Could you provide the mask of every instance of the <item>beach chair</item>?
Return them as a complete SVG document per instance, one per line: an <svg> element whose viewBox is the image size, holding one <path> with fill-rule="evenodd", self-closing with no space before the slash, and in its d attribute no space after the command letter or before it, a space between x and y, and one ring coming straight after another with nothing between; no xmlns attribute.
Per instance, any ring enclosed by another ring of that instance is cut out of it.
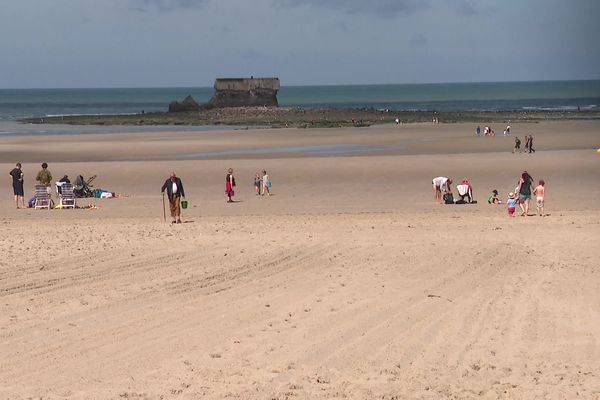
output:
<svg viewBox="0 0 600 400"><path fill-rule="evenodd" d="M76 204L75 196L72 184L68 183L64 183L61 187L60 204L60 208L75 208Z"/></svg>
<svg viewBox="0 0 600 400"><path fill-rule="evenodd" d="M467 203L472 203L473 199L472 190L470 186L471 185L464 184L460 184L456 186L458 193L460 197L459 201L464 202L465 202L465 196L467 199Z"/></svg>
<svg viewBox="0 0 600 400"><path fill-rule="evenodd" d="M48 189L45 185L35 185L35 209L44 209L42 208L51 209L51 201Z"/></svg>

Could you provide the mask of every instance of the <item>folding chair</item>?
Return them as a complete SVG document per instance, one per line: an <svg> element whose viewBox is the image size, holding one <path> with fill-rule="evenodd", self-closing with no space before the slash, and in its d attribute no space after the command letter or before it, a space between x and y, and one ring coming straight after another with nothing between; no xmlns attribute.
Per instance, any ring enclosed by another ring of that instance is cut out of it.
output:
<svg viewBox="0 0 600 400"><path fill-rule="evenodd" d="M73 189L73 185L69 183L64 183L61 187L60 204L60 208L75 208L76 204L75 195Z"/></svg>
<svg viewBox="0 0 600 400"><path fill-rule="evenodd" d="M45 185L35 185L35 209L44 209L42 208L51 209L51 201L48 189Z"/></svg>

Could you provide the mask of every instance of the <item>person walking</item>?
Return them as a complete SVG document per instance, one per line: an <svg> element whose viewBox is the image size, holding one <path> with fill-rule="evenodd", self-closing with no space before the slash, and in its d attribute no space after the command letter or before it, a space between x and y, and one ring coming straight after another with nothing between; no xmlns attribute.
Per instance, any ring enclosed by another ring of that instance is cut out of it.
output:
<svg viewBox="0 0 600 400"><path fill-rule="evenodd" d="M533 138L531 134L530 134L527 139L529 143L529 153L535 153L535 149L533 147Z"/></svg>
<svg viewBox="0 0 600 400"><path fill-rule="evenodd" d="M162 186L161 193L167 191L167 195L169 202L170 211L173 224L177 223L181 223L181 213L180 202L182 197L185 198L185 194L183 185L181 179L177 177L175 172L172 172L169 178L165 182Z"/></svg>
<svg viewBox="0 0 600 400"><path fill-rule="evenodd" d="M225 191L227 198L227 203L231 203L233 202L232 198L235 194L234 188L236 185L235 177L233 175L233 169L229 167L226 177L226 184Z"/></svg>
<svg viewBox="0 0 600 400"><path fill-rule="evenodd" d="M518 200L519 206L522 212L520 216L524 216L528 215L529 207L531 198L533 178L529 175L527 171L523 171L522 175L517 188L518 196L519 196Z"/></svg>
<svg viewBox="0 0 600 400"><path fill-rule="evenodd" d="M521 144L521 140L517 137L515 135L515 138L514 143L515 141L514 147L512 152L515 153L520 153L521 151L521 147L520 149Z"/></svg>
<svg viewBox="0 0 600 400"><path fill-rule="evenodd" d="M24 174L21 169L22 167L21 163L17 163L14 169L10 171L9 175L12 177L12 181L15 203L17 209L21 208L25 208L24 201ZM19 207L19 199L20 201L22 207Z"/></svg>

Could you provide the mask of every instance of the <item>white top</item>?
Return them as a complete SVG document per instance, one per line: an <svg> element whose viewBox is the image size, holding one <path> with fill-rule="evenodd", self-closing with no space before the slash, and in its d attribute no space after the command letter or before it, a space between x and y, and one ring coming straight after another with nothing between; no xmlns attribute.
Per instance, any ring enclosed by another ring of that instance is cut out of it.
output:
<svg viewBox="0 0 600 400"><path fill-rule="evenodd" d="M266 184L269 180L269 178L267 174L266 173L263 177L263 182Z"/></svg>
<svg viewBox="0 0 600 400"><path fill-rule="evenodd" d="M178 188L176 183L174 181L172 184L172 193L174 194L178 192Z"/></svg>
<svg viewBox="0 0 600 400"><path fill-rule="evenodd" d="M436 187L440 187L440 189L444 186L448 187L447 186L448 182L448 178L446 177L437 177L433 179L433 183Z"/></svg>

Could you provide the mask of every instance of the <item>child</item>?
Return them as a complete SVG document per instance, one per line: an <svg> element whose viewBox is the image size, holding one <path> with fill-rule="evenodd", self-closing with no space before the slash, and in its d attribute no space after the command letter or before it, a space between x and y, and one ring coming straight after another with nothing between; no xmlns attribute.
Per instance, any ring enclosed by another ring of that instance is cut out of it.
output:
<svg viewBox="0 0 600 400"><path fill-rule="evenodd" d="M263 187L263 192L262 194L264 197L265 193L269 196L271 196L270 191L271 186L271 182L268 175L267 174L266 170L264 170L262 171L263 175L262 179Z"/></svg>
<svg viewBox="0 0 600 400"><path fill-rule="evenodd" d="M514 216L516 206L518 201L515 199L515 195L514 192L510 192L509 195L509 197L507 201L507 205L508 215L510 216Z"/></svg>
<svg viewBox="0 0 600 400"><path fill-rule="evenodd" d="M535 188L534 189L533 193L536 197L537 210L539 215L540 216L544 216L544 206L545 186L545 182L543 179L539 180L539 185Z"/></svg>
<svg viewBox="0 0 600 400"><path fill-rule="evenodd" d="M519 138L517 137L515 137L515 144L513 149L513 153L521 153L521 149L520 148L521 142Z"/></svg>
<svg viewBox="0 0 600 400"><path fill-rule="evenodd" d="M488 198L488 203L491 204L500 204L502 203L501 199L498 198L498 191L495 189L494 189Z"/></svg>
<svg viewBox="0 0 600 400"><path fill-rule="evenodd" d="M256 195L260 195L261 193L261 188L260 190L261 184L261 178L258 172L255 175L254 180L254 184Z"/></svg>

